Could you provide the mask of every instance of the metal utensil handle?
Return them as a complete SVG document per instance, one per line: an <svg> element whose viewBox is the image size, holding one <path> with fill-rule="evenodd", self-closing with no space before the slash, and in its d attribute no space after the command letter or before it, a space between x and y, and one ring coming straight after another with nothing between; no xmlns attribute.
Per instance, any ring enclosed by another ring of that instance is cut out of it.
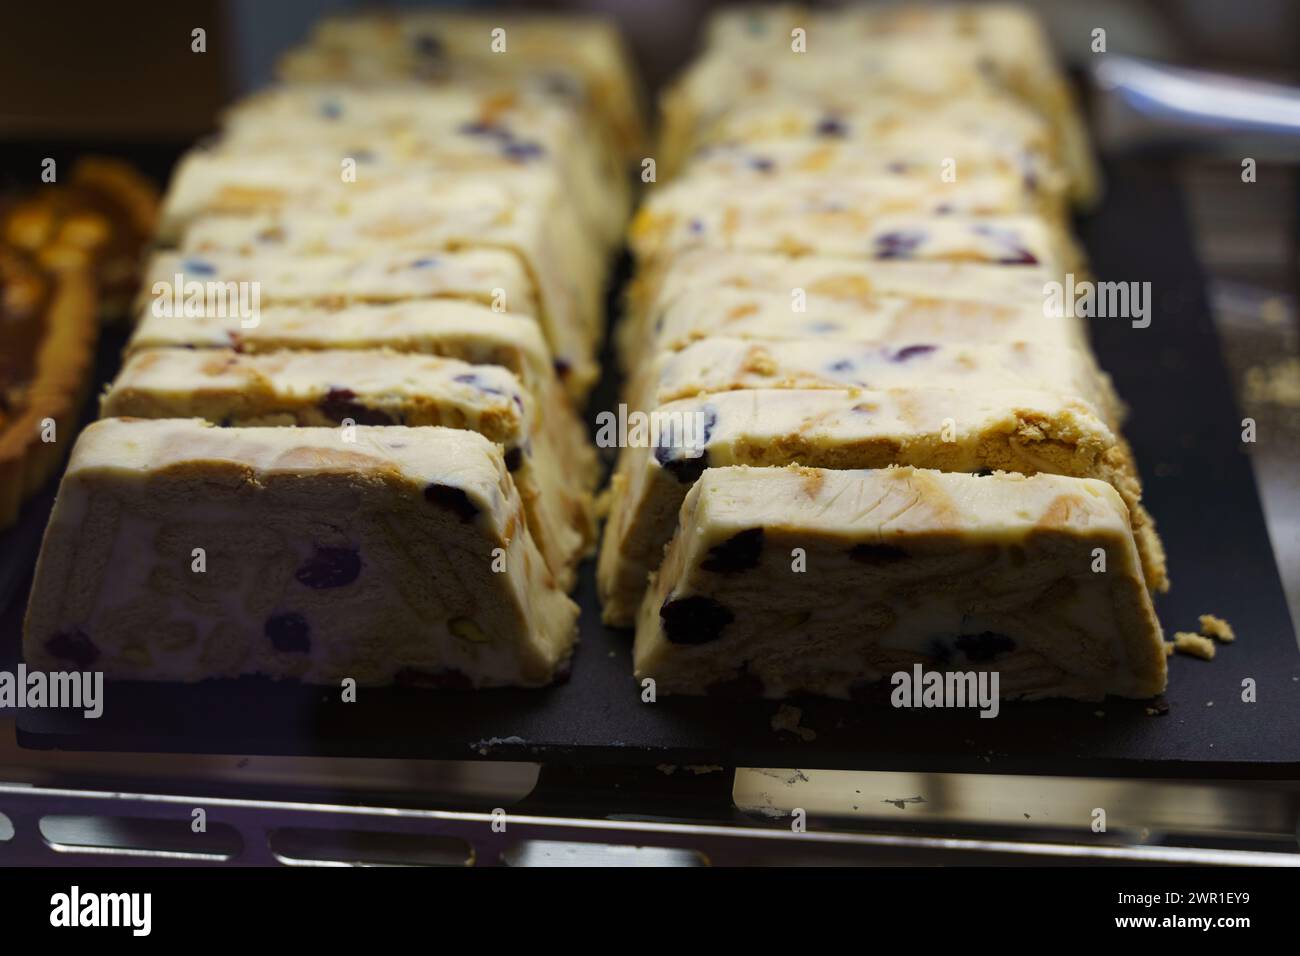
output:
<svg viewBox="0 0 1300 956"><path fill-rule="evenodd" d="M1093 69L1096 82L1135 111L1153 120L1204 129L1262 132L1290 136L1300 135L1300 89L1287 86L1194 69L1175 67L1130 57L1108 55Z"/></svg>

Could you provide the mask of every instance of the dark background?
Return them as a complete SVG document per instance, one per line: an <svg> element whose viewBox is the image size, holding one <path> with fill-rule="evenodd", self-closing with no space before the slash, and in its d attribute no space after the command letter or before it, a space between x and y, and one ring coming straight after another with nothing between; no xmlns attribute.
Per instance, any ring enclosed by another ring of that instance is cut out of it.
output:
<svg viewBox="0 0 1300 956"><path fill-rule="evenodd" d="M236 96L271 80L277 54L304 37L311 23L330 12L420 5L318 0L168 0L55 0L42 3L6 2L0 36L0 140L45 137L189 140L211 128L218 108ZM1108 50L1289 79L1295 76L1300 58L1300 2L1281 0L1029 0L1050 26L1055 45L1070 62L1086 57L1089 31L1098 25L1107 28ZM562 9L603 11L618 19L647 84L655 89L694 54L700 24L718 0L590 0L575 2L534 1L511 4L435 4L480 10L501 7L534 10ZM201 55L190 52L190 30L201 26L207 30L208 52Z"/></svg>

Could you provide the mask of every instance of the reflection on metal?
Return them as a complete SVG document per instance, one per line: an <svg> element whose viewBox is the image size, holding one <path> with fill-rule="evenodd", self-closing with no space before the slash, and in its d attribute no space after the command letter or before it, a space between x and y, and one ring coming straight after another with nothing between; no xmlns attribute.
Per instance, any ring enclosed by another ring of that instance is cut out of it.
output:
<svg viewBox="0 0 1300 956"><path fill-rule="evenodd" d="M527 861L527 852L516 848L536 840L589 844L617 844L687 851L715 864L756 863L906 863L919 865L1010 862L1014 861L1282 866L1300 866L1300 853L1167 846L1115 845L825 830L813 819L804 833L778 823L767 826L699 824L572 818L282 802L224 798L202 800L209 823L231 826L241 837L244 847L230 862L242 864L275 864L283 862L271 847L270 833L285 829L381 833L396 843L413 836L460 839L473 848L473 864L494 865L510 859ZM15 823L15 838L0 846L0 864L50 863L55 852L42 836L36 821L49 814L116 816L160 820L189 820L194 798L173 795L79 791L0 785L0 805ZM80 864L158 862L158 856L142 857L129 851L112 855L102 847L77 859ZM360 865L368 861L346 858L312 860L315 864Z"/></svg>
<svg viewBox="0 0 1300 956"><path fill-rule="evenodd" d="M737 771L733 795L738 809L769 816L788 814L794 806L830 818L904 824L956 824L1089 832L1095 808L1105 809L1108 829L1128 833L1174 833L1289 841L1300 816L1300 784L1188 783L1166 781L954 774L868 773L743 768Z"/></svg>

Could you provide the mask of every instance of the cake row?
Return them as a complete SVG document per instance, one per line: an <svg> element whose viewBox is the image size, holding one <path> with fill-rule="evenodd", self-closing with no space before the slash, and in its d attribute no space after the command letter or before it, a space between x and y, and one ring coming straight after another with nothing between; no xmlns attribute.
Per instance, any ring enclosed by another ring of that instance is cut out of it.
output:
<svg viewBox="0 0 1300 956"><path fill-rule="evenodd" d="M635 674L664 693L852 696L895 670L998 670L1006 697L1150 696L1164 688L1164 650L1150 595L1167 587L1164 556L1122 428L1125 409L1089 349L1086 328L1067 303L1052 309L1048 292L1087 267L1067 228L1070 202L1088 202L1098 186L1079 117L1035 19L1017 7L850 7L829 11L788 7L735 8L714 16L702 53L664 97L659 170L671 176L651 190L630 229L637 270L618 338L627 414L649 421L648 439L626 442L615 470L599 560L598 583L606 623L635 627Z"/></svg>
<svg viewBox="0 0 1300 956"><path fill-rule="evenodd" d="M416 683L456 687L546 684L564 673L576 639L575 570L594 545L597 458L575 408L598 376L605 278L612 250L621 243L629 201L624 165L641 132L635 97L618 37L599 21L511 19L413 13L326 21L282 63L284 82L229 109L218 137L181 160L163 204L159 238L120 373L101 398L103 420L87 430L74 452L46 537L27 619L26 656L34 665L92 667L118 679L182 680L257 675L314 682ZM551 46L557 31L569 31L570 45Z"/></svg>

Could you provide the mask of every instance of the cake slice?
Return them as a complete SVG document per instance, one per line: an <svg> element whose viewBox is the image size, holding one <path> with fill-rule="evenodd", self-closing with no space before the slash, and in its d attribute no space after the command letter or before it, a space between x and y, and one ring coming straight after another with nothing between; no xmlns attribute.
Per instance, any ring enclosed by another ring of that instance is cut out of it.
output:
<svg viewBox="0 0 1300 956"><path fill-rule="evenodd" d="M859 212L850 207L809 208L793 203L763 208L757 200L712 201L706 193L693 196L684 190L664 200L651 199L636 216L630 229L630 246L641 261L668 260L686 250L703 246L743 252L774 253L792 257L813 256L876 260L972 262L1021 267L1042 265L1059 277L1080 263L1079 253L1058 222L1027 214L990 215Z"/></svg>
<svg viewBox="0 0 1300 956"><path fill-rule="evenodd" d="M1053 166L1064 166L1067 162L1053 128L1033 109L978 79L967 90L908 90L854 78L852 87L841 90L779 86L750 90L723 109L698 114L693 106L681 109L683 85L673 87L666 96L661 147L664 174L672 174L698 150L733 143L763 142L779 139L810 142L844 142L872 148L906 148L909 144L935 137L963 144L973 138L1012 155L1031 153L1045 155ZM715 59L694 65L686 82L697 82L711 73L726 85L737 81L733 63Z"/></svg>
<svg viewBox="0 0 1300 956"><path fill-rule="evenodd" d="M888 293L868 293L856 298L809 294L800 312L792 307L792 294L722 286L714 289L701 288L678 298L638 327L634 318L625 319L619 344L624 366L634 367L642 356L687 349L692 343L715 337L748 340L779 350L784 342L818 340L832 347L834 343L888 342L1002 343L1028 340L1054 349L1089 350L1083 322L1073 315L1047 316L1038 301L1001 304L936 296L913 297Z"/></svg>
<svg viewBox="0 0 1300 956"><path fill-rule="evenodd" d="M968 129L922 127L905 140L854 142L834 138L757 140L725 142L703 147L687 159L686 175L730 180L738 186L744 183L781 183L797 177L821 176L837 182L879 180L883 176L922 183L939 181L949 169L954 176L977 180L993 179L1019 185L1028 199L1045 213L1059 211L1066 198L1070 179L1052 156L1031 145L1021 148L989 139L987 135Z"/></svg>
<svg viewBox="0 0 1300 956"><path fill-rule="evenodd" d="M810 299L832 298L869 304L880 296L889 294L915 298L940 298L1008 305L1032 302L1041 306L1044 284L1060 278L1044 266L1009 269L990 263L911 260L878 260L823 257L797 257L714 248L698 247L680 254L668 263L650 265L639 273L632 288L630 302L636 315L659 312L685 293L725 287L754 291L779 292L789 297L793 289L803 289Z"/></svg>
<svg viewBox="0 0 1300 956"><path fill-rule="evenodd" d="M631 197L621 161L602 136L594 135L579 111L558 105L553 95L544 91L532 96L526 88L503 88L499 85L430 88L417 82L363 87L344 84L298 84L272 88L243 100L225 115L220 148L242 153L270 152L308 142L363 150L371 143L415 143L417 151L483 155L485 165L492 165L496 155L524 166L540 162L553 163L592 228L611 248L621 239Z"/></svg>
<svg viewBox="0 0 1300 956"><path fill-rule="evenodd" d="M369 251L364 255L352 254L305 256L270 249L261 253L251 248L228 252L162 252L150 261L142 288L140 304L159 314L170 308L173 317L182 310L174 307L179 297L185 313L195 312L194 301L205 305L203 297L195 298L193 284L199 284L205 294L210 282L221 293L232 283L256 285L260 305L299 302L389 302L417 298L452 298L491 306L500 302L499 310L537 316L537 303L526 273L517 257L500 250L475 249L423 254L400 249Z"/></svg>
<svg viewBox="0 0 1300 956"><path fill-rule="evenodd" d="M200 421L107 419L89 426L76 444L44 541L25 624L24 655L29 666L51 670L92 669L118 680L192 681L253 675L332 685L351 677L360 685L424 682L447 687L539 686L553 681L568 661L576 636L577 608L553 581L530 536L500 448L474 432L441 428L360 427L350 443L337 428L216 428Z"/></svg>
<svg viewBox="0 0 1300 956"><path fill-rule="evenodd" d="M758 342L726 336L709 337L688 344L678 352L662 352L643 365L627 389L630 406L644 411L677 399L723 391L766 388L819 389L882 389L920 387L968 391L1017 388L1051 391L1078 397L1103 413L1108 424L1117 428L1122 418L1122 406L1109 381L1087 350L1024 341L952 342L919 339L914 329L904 334L880 340L854 341L791 337L779 342Z"/></svg>
<svg viewBox="0 0 1300 956"><path fill-rule="evenodd" d="M572 446L573 431L557 427L561 419L555 414L543 416L536 399L507 368L490 365L472 365L460 360L386 351L291 351L246 355L229 350L154 349L134 352L100 402L103 417L200 418L225 426L334 426L348 422L353 425L448 426L476 431L503 447L504 459L523 500L530 532L563 590L573 585L575 566L594 541L594 507L591 491L564 474L563 463L581 456L584 450Z"/></svg>
<svg viewBox="0 0 1300 956"><path fill-rule="evenodd" d="M901 464L954 472L998 470L1098 478L1114 486L1129 507L1148 585L1158 591L1167 587L1163 551L1150 517L1140 504L1141 488L1129 449L1092 405L1058 392L1017 389L983 389L973 392L920 387L904 389L839 391L759 389L721 393L670 402L630 423L625 436L597 434L599 444L617 438L622 449L611 487L611 502L599 556L597 580L606 623L626 627L636 612L649 572L657 567L687 491L706 469L737 464L776 466L795 464L838 469L880 468Z"/></svg>
<svg viewBox="0 0 1300 956"><path fill-rule="evenodd" d="M969 475L905 468L859 471L727 467L707 470L686 498L672 543L639 611L634 652L635 676L653 679L660 695L738 691L778 698L800 693L846 698L900 671L996 672L999 698L1102 698L1107 695L1145 699L1165 690L1166 668L1161 634L1141 572L1124 502L1101 481L1051 475Z"/></svg>
<svg viewBox="0 0 1300 956"><path fill-rule="evenodd" d="M540 81L557 98L591 103L599 125L608 129L627 159L640 156L645 134L644 121L632 62L614 22L594 15L532 15L495 11L485 14L429 10L389 12L326 18L315 26L307 44L290 51L280 61L279 75L293 81L347 80L354 82L390 82L396 79L414 79L429 83L464 83L469 78L483 75ZM492 30L503 29L508 56L493 51Z"/></svg>
<svg viewBox="0 0 1300 956"><path fill-rule="evenodd" d="M1029 9L1015 4L997 3L977 5L939 4L860 5L813 11L795 4L732 7L715 13L707 28L708 48L734 62L748 65L751 84L768 79L754 73L753 66L793 59L790 53L791 29L802 28L823 61L832 60L857 73L859 80L823 68L820 75L807 77L825 88L859 89L864 75L876 76L889 67L871 53L887 45L896 51L891 57L896 67L923 75L936 73L935 63L973 65L984 81L991 81L1033 107L1051 126L1070 170L1075 198L1085 202L1095 197L1098 181L1083 119L1069 84L1052 55L1052 44L1039 18Z"/></svg>

